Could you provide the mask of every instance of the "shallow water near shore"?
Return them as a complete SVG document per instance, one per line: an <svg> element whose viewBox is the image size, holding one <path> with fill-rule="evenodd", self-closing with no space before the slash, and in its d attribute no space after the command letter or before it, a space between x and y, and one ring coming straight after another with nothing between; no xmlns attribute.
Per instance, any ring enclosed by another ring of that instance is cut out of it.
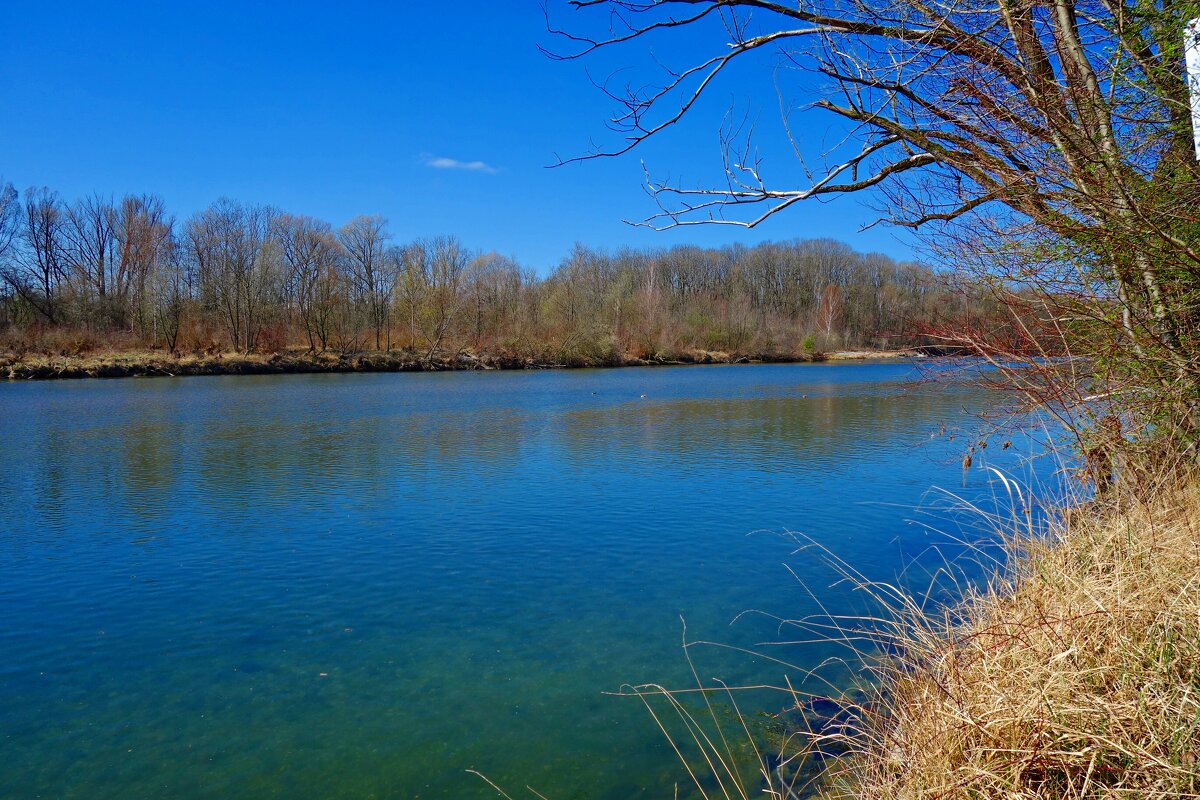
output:
<svg viewBox="0 0 1200 800"><path fill-rule="evenodd" d="M997 398L961 384L911 385L912 364L764 365L580 371L224 377L0 385L0 414L6 433L0 467L0 797L25 798L491 798L496 792L466 770L477 769L519 798L527 784L550 798L670 797L687 778L638 700L607 695L630 683L691 684L680 634L750 648L782 638L776 622L749 609L790 617L865 610L864 602L815 555L781 533L801 531L872 579L890 580L932 545L956 546L926 526L948 519L916 511L936 485L977 497L991 494L986 464L1028 475L1032 439L979 452L965 481L961 463L977 413L991 408ZM692 652L702 678L779 683L783 667L733 651L702 647ZM828 645L771 649L803 669L837 652ZM781 697L762 700L766 712L783 707Z"/></svg>

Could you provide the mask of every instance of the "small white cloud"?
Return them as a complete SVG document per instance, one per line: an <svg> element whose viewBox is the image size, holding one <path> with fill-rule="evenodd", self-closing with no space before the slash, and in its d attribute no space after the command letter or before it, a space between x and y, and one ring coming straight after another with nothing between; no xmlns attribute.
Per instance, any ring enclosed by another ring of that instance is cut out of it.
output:
<svg viewBox="0 0 1200 800"><path fill-rule="evenodd" d="M496 168L482 161L462 161L457 159L442 157L425 156L424 161L427 166L438 169L465 170L493 174L497 172Z"/></svg>

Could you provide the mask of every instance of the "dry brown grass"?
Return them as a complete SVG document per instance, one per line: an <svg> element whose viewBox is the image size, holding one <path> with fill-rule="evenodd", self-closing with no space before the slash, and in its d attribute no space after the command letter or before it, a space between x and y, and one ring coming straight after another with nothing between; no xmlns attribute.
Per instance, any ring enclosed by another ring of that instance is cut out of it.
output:
<svg viewBox="0 0 1200 800"><path fill-rule="evenodd" d="M1014 557L1004 578L968 595L957 607L931 619L906 602L885 633L894 654L873 667L881 686L857 730L840 733L852 753L829 771L826 796L882 799L1200 797L1200 487L1160 489L1150 502L1126 497L1105 510L1076 511L1049 537L1018 536L1013 540Z"/></svg>
<svg viewBox="0 0 1200 800"><path fill-rule="evenodd" d="M1024 512L1028 498L1013 488L1011 513L989 516L990 524L1005 528L1008 553L999 575L984 585L961 583L959 602L932 613L927 598L861 580L849 565L833 561L840 572L886 608L878 617L846 621L827 617L793 622L794 626L844 643L867 678L854 692L830 685L814 694L784 682L796 713L772 750L735 714L736 723L714 712L709 697L721 697L736 710L735 692L720 686L673 690L650 685L634 688L672 743L687 772L680 795L710 798L852 798L856 800L1048 800L1052 798L1200 798L1200 483L1157 485L1148 496L1131 494L1068 512L1048 531L1033 524ZM814 719L814 702L825 707Z"/></svg>

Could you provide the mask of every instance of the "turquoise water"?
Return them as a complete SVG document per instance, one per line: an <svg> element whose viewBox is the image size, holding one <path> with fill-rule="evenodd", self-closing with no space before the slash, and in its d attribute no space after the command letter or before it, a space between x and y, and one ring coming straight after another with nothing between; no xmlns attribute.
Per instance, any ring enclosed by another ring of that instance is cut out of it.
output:
<svg viewBox="0 0 1200 800"><path fill-rule="evenodd" d="M769 618L745 609L796 618L819 610L804 581L831 612L861 611L864 603L817 557L780 533L802 531L871 578L888 579L939 539L915 511L933 485L986 494L984 462L1014 468L1026 444L979 454L963 488L964 436L950 437L995 401L974 389L911 385L908 363L841 365L780 365L545 372L195 378L0 385L0 695L0 798L483 798L497 795L466 769L476 769L521 797L527 784L551 798L669 797L685 776L639 701L607 694L631 683L692 684L680 645L682 617L690 637L749 647L786 637ZM702 679L779 683L784 667L733 651L703 647L693 652ZM834 652L826 645L776 647L771 652L805 668ZM784 700L754 696L764 711L779 710Z"/></svg>

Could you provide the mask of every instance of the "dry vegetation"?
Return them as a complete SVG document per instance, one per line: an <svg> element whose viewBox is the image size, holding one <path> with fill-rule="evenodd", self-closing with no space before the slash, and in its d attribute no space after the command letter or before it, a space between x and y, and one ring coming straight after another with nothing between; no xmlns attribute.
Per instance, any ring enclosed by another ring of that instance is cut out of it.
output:
<svg viewBox="0 0 1200 800"><path fill-rule="evenodd" d="M1200 796L1200 485L1194 482L1127 496L1064 514L1049 533L1023 519L1020 503L1006 527L1008 558L1000 576L932 615L923 600L887 586L860 584L889 609L878 618L834 625L833 637L849 644L868 679L860 690L826 699L786 685L794 706L780 747L769 752L747 722L736 737L728 721L688 701L690 695L646 686L637 690L653 710L665 697L671 716L684 720L684 735L668 730L700 796L900 800L1100 798L1172 798ZM829 619L798 621L797 626L830 637ZM704 692L704 696L727 694L720 688Z"/></svg>
<svg viewBox="0 0 1200 800"><path fill-rule="evenodd" d="M381 217L359 217L338 228L319 220L224 199L178 223L157 196L91 197L69 202L47 188L21 192L0 180L0 355L15 363L50 356L67 359L148 352L205 357L217 366L234 362L253 370L266 353L319 367L371 359L443 369L483 361L500 365L591 366L646 362L706 362L721 359L808 360L816 354L842 349L902 349L932 343L926 332L947 318L983 309L928 268L822 240L711 248L603 251L578 245L546 276L497 253L472 251L452 236L397 242ZM74 362L57 375L81 372ZM18 377L44 377L37 368ZM242 354L216 361L216 354Z"/></svg>
<svg viewBox="0 0 1200 800"><path fill-rule="evenodd" d="M831 795L880 798L979 798L1193 797L1200 794L1200 491L1193 486L1155 492L1152 502L1126 498L1119 507L1100 512L1070 514L1051 538L1019 538L1011 574L981 592L970 594L953 612L936 619L903 613L897 633L900 656L881 667L885 695L851 744L857 755L841 763Z"/></svg>
<svg viewBox="0 0 1200 800"><path fill-rule="evenodd" d="M739 692L719 685L676 691L655 685L635 688L683 761L691 796L726 798L925 800L1140 798L1193 798L1200 795L1200 485L1190 484L1157 489L1147 499L1127 497L1065 513L1049 532L1028 522L1018 502L1006 526L1008 557L1000 577L977 589L960 588L962 600L931 614L925 597L908 595L890 586L859 582L848 564L838 568L888 609L878 617L847 622L824 618L794 621L799 628L846 643L867 679L854 691L833 684L815 694L784 681L792 709L779 717L775 747L764 746L761 725L737 711Z"/></svg>
<svg viewBox="0 0 1200 800"><path fill-rule="evenodd" d="M508 370L635 366L653 366L779 362L806 362L908 357L911 352L891 351L820 354L772 354L749 356L718 351L692 350L654 354L648 357L610 353L596 356L546 351L523 353L508 351L476 354L466 349L432 356L411 349L357 352L313 351L294 347L273 353L195 352L172 354L159 350L132 348L73 352L0 351L0 379L19 380L259 374L344 373L473 370Z"/></svg>

